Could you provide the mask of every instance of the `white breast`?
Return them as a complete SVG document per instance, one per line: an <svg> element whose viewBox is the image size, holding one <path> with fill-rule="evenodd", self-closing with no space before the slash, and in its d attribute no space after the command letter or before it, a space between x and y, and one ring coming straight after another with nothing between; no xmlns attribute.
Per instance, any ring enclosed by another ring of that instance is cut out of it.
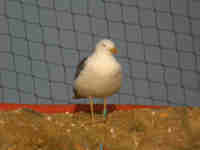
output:
<svg viewBox="0 0 200 150"><path fill-rule="evenodd" d="M90 71L98 73L100 75L108 75L108 76L112 74L114 74L120 70L121 68L121 66L112 55L94 55L92 56L88 59L87 68L84 70L90 72Z"/></svg>
<svg viewBox="0 0 200 150"><path fill-rule="evenodd" d="M113 56L104 55L98 56L93 55L89 58L88 59L86 67L84 69L81 73L77 80L75 82L75 87L78 92L82 95L86 97L90 96L99 97L103 97L110 96L119 90L121 86L121 81L122 77L121 66L115 59Z"/></svg>

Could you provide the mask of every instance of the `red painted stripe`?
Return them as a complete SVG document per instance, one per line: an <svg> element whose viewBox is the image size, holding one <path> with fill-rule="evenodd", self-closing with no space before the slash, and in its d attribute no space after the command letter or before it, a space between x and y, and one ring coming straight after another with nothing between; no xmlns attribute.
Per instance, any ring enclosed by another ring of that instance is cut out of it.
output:
<svg viewBox="0 0 200 150"><path fill-rule="evenodd" d="M81 111L90 112L90 105L88 104L10 104L2 103L4 104L0 104L0 111L4 111L15 110L22 108L29 108L39 112L48 113L61 113L68 112L73 113ZM111 112L115 110L129 110L143 108L165 108L168 106L154 106L136 105L122 105L108 104L107 107L108 111ZM95 112L99 112L103 111L103 105L101 104L97 104L93 106L95 107L94 108Z"/></svg>

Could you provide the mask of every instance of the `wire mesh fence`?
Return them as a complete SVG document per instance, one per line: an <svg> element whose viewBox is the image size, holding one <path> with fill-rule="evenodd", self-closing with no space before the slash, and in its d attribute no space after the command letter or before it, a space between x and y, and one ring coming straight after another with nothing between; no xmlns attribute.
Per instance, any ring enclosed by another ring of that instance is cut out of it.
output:
<svg viewBox="0 0 200 150"><path fill-rule="evenodd" d="M83 57L90 55L97 41L104 38L110 38L115 42L119 50L117 57L123 67L124 76L123 79L123 85L120 92L109 98L109 103L126 104L161 105L200 105L200 4L200 0L0 0L0 102L24 103L39 104L53 104L88 103L88 100L72 100L72 84L76 66Z"/></svg>

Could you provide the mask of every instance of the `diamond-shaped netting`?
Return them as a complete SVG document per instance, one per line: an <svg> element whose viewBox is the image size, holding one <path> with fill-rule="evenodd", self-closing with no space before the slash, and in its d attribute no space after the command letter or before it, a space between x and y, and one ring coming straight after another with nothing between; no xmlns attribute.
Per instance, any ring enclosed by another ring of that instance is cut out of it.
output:
<svg viewBox="0 0 200 150"><path fill-rule="evenodd" d="M25 103L37 104L68 103L88 103L88 100L72 100L72 83L76 65L84 57L90 54L96 42L103 38L110 38L115 42L119 50L117 58L122 64L124 72L123 85L120 92L109 98L109 103L126 104L161 105L200 105L200 1L196 0L0 0L0 102Z"/></svg>

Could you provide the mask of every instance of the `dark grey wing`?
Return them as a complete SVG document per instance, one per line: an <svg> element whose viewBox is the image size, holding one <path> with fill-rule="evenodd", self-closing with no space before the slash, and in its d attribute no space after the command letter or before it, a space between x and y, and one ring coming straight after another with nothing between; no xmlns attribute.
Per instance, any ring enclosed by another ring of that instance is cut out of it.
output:
<svg viewBox="0 0 200 150"><path fill-rule="evenodd" d="M76 69L76 71L74 79L75 81L77 79L81 71L84 69L85 63L88 57L86 57L82 59L78 65ZM73 98L82 98L80 95L79 96L75 88L73 88L74 95Z"/></svg>
<svg viewBox="0 0 200 150"><path fill-rule="evenodd" d="M76 71L75 75L74 80L79 76L80 72L84 69L85 63L88 57L86 57L82 59L78 65L76 69Z"/></svg>

